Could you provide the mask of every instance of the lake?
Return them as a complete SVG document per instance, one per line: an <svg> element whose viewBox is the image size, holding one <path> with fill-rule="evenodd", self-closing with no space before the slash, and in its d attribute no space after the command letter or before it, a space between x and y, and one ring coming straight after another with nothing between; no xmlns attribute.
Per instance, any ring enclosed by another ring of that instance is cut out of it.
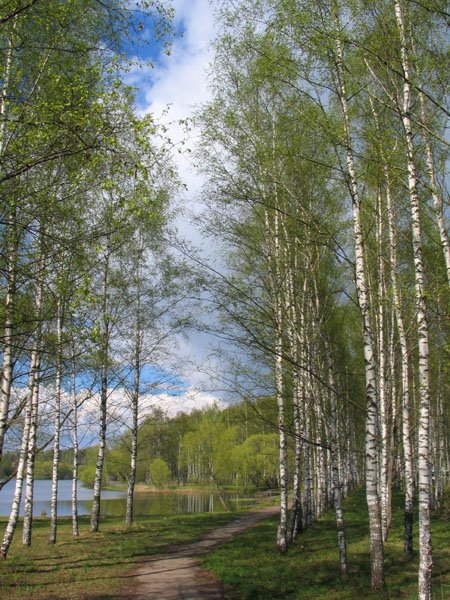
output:
<svg viewBox="0 0 450 600"><path fill-rule="evenodd" d="M152 493L144 492L135 494L135 515L163 515L183 513L206 512L223 512L224 509L217 494L210 492L162 493ZM50 516L51 480L36 480L34 490L34 505L33 512L34 516ZM106 490L102 492L101 509L101 515L125 515L126 501L126 491L114 491ZM58 516L71 516L71 480L60 480L58 486ZM92 489L86 488L78 484L78 515L89 515L91 510L93 493ZM8 516L11 508L15 485L15 481L10 481L0 492L0 516ZM253 500L247 496L234 493L222 494L226 502L228 508L233 509L246 507L253 504ZM20 514L23 514L23 498Z"/></svg>

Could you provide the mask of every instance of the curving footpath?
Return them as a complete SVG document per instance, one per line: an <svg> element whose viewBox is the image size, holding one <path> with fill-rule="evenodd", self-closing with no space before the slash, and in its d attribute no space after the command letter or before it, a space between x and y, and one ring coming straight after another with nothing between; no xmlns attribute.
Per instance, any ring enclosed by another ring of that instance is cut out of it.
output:
<svg viewBox="0 0 450 600"><path fill-rule="evenodd" d="M130 580L126 588L122 589L121 598L139 600L220 600L226 598L224 586L214 575L201 568L201 558L213 548L229 540L262 520L279 514L279 507L268 507L249 513L224 526L211 531L198 541L166 548L167 555L162 557L150 557L139 562L133 570L127 576Z"/></svg>

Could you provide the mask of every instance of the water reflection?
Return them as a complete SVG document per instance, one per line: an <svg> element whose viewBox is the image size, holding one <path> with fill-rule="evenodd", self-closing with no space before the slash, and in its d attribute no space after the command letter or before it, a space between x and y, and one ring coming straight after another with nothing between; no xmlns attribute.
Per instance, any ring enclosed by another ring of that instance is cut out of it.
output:
<svg viewBox="0 0 450 600"><path fill-rule="evenodd" d="M217 493L207 492L172 493L153 493L141 492L135 494L135 515L164 515L184 513L213 512L223 512L225 509ZM118 516L125 515L126 503L126 495L124 491L116 491L106 490L102 492L101 514L107 516ZM38 516L50 516L51 480L37 480L35 484L34 506L33 515ZM58 487L58 516L67 516L71 515L71 481L60 481ZM80 485L78 489L78 515L89 515L92 507L92 490L85 488ZM11 481L0 492L0 515L9 515L14 491L15 482ZM221 493L227 509L243 508L252 504L252 499L236 493L232 494ZM21 515L23 510L23 502L22 500Z"/></svg>

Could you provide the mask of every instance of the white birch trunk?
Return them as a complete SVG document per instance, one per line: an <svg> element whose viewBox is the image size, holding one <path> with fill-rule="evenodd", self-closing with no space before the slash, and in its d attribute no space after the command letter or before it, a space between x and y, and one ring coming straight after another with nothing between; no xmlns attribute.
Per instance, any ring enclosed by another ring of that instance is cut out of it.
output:
<svg viewBox="0 0 450 600"><path fill-rule="evenodd" d="M402 401L401 405L402 423L402 439L404 463L405 506L404 511L404 552L409 555L413 550L413 512L414 490L413 460L410 429L410 396L409 373L409 353L406 334L401 307L401 302L397 274L398 269L396 221L390 174L386 158L382 146L380 150L386 187L386 195L389 238L389 254L390 272L394 310L399 340L401 360ZM373 113L378 131L381 131L376 113L371 101Z"/></svg>
<svg viewBox="0 0 450 600"><path fill-rule="evenodd" d="M5 308L5 321L3 334L2 347L3 360L0 387L0 461L2 455L9 411L13 374L13 325L15 289L16 285L17 235L16 221L17 217L17 207L9 207L5 233L6 241L6 256L7 264L6 268L7 278L4 304ZM12 61L12 39L8 37L5 63L3 73L3 84L0 95L0 160L2 159L5 142L7 117L7 109L8 89L10 84ZM13 31L17 25L14 18Z"/></svg>
<svg viewBox="0 0 450 600"><path fill-rule="evenodd" d="M138 441L138 419L140 388L141 358L142 339L141 322L141 288L140 269L138 265L137 279L138 277L136 302L135 343L134 370L134 384L132 396L132 414L130 471L128 479L126 514L126 524L130 526L133 521L133 506L134 492L136 480Z"/></svg>
<svg viewBox="0 0 450 600"><path fill-rule="evenodd" d="M21 441L14 494L10 514L0 550L0 557L6 559L14 534L17 525L22 495L24 478L28 447L32 412L32 398L34 393L36 369L33 365L33 353L30 363L30 372L28 386L29 389Z"/></svg>
<svg viewBox="0 0 450 600"><path fill-rule="evenodd" d="M338 81L338 94L343 117L346 151L346 159L350 190L352 201L355 259L355 273L357 297L363 325L363 343L365 367L366 389L366 443L365 447L366 457L366 494L369 516L371 567L371 582L373 588L378 589L384 587L384 564L380 509L378 493L378 449L377 426L377 382L374 351L374 341L371 322L366 281L365 249L364 248L360 209L361 204L356 176L350 131L350 120L348 111L347 96L344 73L344 65L342 44L338 35L335 40L336 46L336 66ZM340 30L340 23L336 16L336 25Z"/></svg>
<svg viewBox="0 0 450 600"><path fill-rule="evenodd" d="M275 375L276 397L278 412L279 456L280 515L280 519L277 531L276 543L278 550L282 553L287 552L287 522L288 506L287 473L287 443L285 427L285 417L283 371L283 337L282 308L280 296L280 278L279 274L280 264L280 250L279 217L277 207L274 212L273 223L273 253L271 249L270 221L268 210L265 208L265 226L267 253L267 258L269 265L270 283L275 322L275 338L274 343L275 359Z"/></svg>
<svg viewBox="0 0 450 600"><path fill-rule="evenodd" d="M326 475L325 468L325 463L324 450L322 446L323 440L321 432L322 428L322 421L323 417L322 413L321 398L316 396L314 404L316 415L316 426L315 441L317 445L314 446L316 456L317 490L316 497L317 499L315 504L316 508L316 517L320 517L325 511L327 507Z"/></svg>
<svg viewBox="0 0 450 600"><path fill-rule="evenodd" d="M57 354L56 363L55 388L55 409L54 432L53 457L52 474L51 503L50 533L49 542L55 545L57 536L57 510L58 488L59 461L60 457L60 440L61 418L61 390L62 368L62 312L61 301L58 297L57 306L56 331L57 342L56 340L56 350Z"/></svg>
<svg viewBox="0 0 450 600"><path fill-rule="evenodd" d="M424 127L422 133L425 144L426 152L426 161L433 201L433 206L439 233L447 274L447 280L450 286L450 247L449 238L444 216L442 193L440 195L437 183L432 148L429 139L428 133ZM423 93L419 91L419 97L422 123L425 123L426 117L426 112L425 101Z"/></svg>
<svg viewBox="0 0 450 600"><path fill-rule="evenodd" d="M7 46L4 66L3 69L3 83L0 94L0 160L2 159L5 146L6 136L8 94L11 78L11 73L13 58L13 46L11 36L8 36L7 41ZM16 19L14 18L12 29L13 34L16 28Z"/></svg>
<svg viewBox="0 0 450 600"><path fill-rule="evenodd" d="M287 549L287 541L288 531L287 527L288 507L287 445L285 408L283 370L283 306L282 299L283 289L281 274L281 250L280 221L278 191L276 178L272 176L273 180L270 193L274 195L270 203L274 205L273 216L273 234L271 230L269 212L266 206L264 213L265 225L266 256L268 264L270 289L275 321L274 344L274 362L276 397L278 413L279 454L280 517L276 540L276 546L281 553L285 553ZM277 158L275 143L276 139L276 126L274 117L272 117L272 158L275 166Z"/></svg>
<svg viewBox="0 0 450 600"><path fill-rule="evenodd" d="M13 377L14 357L13 349L14 335L14 303L16 283L17 241L16 218L17 212L15 208L11 210L8 220L5 233L7 242L6 246L7 264L7 278L5 298L4 302L5 306L5 319L2 344L3 362L2 367L0 387L0 461L2 455L5 436L7 429Z"/></svg>
<svg viewBox="0 0 450 600"><path fill-rule="evenodd" d="M388 377L389 389L388 401L389 415L388 421L389 425L388 438L389 446L388 463L387 496L387 530L389 533L392 523L392 491L394 476L395 463L397 455L397 448L399 447L398 438L398 429L397 384L396 380L398 371L396 347L396 326L395 307L392 303L390 307L391 316L390 314L389 353L390 377ZM386 287L384 293L385 297L389 296Z"/></svg>
<svg viewBox="0 0 450 600"><path fill-rule="evenodd" d="M339 558L341 577L346 580L348 572L346 544L344 520L342 505L342 484L339 471L339 452L337 399L334 392L335 386L333 373L330 366L329 374L331 391L330 392L330 427L331 441L330 451L331 459L332 479L333 501L335 510L337 531Z"/></svg>
<svg viewBox="0 0 450 600"><path fill-rule="evenodd" d="M102 336L102 354L101 377L100 407L99 424L99 445L97 457L94 482L93 501L91 512L91 519L90 528L91 532L97 532L99 528L100 518L100 506L102 483L102 479L106 447L107 411L108 383L109 333L109 318L107 312L108 308L107 295L107 289L109 277L109 248L105 257L105 265L102 295L102 317L103 321Z"/></svg>
<svg viewBox="0 0 450 600"><path fill-rule="evenodd" d="M74 537L79 537L78 516L78 499L77 495L78 487L78 460L79 456L78 433L78 405L77 400L76 377L75 350L74 345L72 345L71 374L71 394L72 416L72 430L71 434L73 451L72 474L71 515L72 513L72 533Z"/></svg>
<svg viewBox="0 0 450 600"><path fill-rule="evenodd" d="M442 365L440 361L439 368L439 387L437 411L438 445L438 462L437 485L437 497L436 499L438 508L442 510L444 503L444 496L446 484L449 478L448 465L445 460L446 454L446 439L448 441L445 429L445 418L444 399L442 369Z"/></svg>
<svg viewBox="0 0 450 600"><path fill-rule="evenodd" d="M303 486L302 531L312 524L312 483L311 460L311 447L310 416L311 398L309 352L309 348L306 342L307 338L306 325L307 320L306 309L307 283L306 276L303 283L303 300L301 305L299 338L300 352L301 375L302 381L301 389L302 397L301 407L302 435L303 441L302 445L303 455Z"/></svg>
<svg viewBox="0 0 450 600"><path fill-rule="evenodd" d="M419 360L418 364L419 372L419 392L418 457L419 517L419 563L418 594L419 600L428 600L432 597L431 584L432 562L432 551L430 509L431 494L430 485L430 458L429 454L430 416L429 367L429 341L425 294L425 280L422 241L421 221L417 188L417 178L414 157L413 135L411 117L411 91L409 62L405 26L403 12L400 2L395 0L395 13L400 36L401 49L401 59L404 77L403 82L403 95L402 120L407 147L408 188L409 192L412 222L412 233L414 261L416 307Z"/></svg>
<svg viewBox="0 0 450 600"><path fill-rule="evenodd" d="M302 435L300 408L301 388L301 379L299 371L299 358L297 332L298 332L298 322L296 305L295 300L295 291L292 272L290 268L287 276L290 304L290 316L289 337L290 349L292 360L292 383L293 405L294 435L295 433L294 451L293 492L289 538L291 540L295 539L302 528L301 478ZM296 255L294 261L294 275L297 270L296 265Z"/></svg>
<svg viewBox="0 0 450 600"><path fill-rule="evenodd" d="M311 426L310 403L305 401L303 405L303 413L304 431L305 443L303 444L304 450L304 495L303 518L303 525L304 529L312 525L313 521L313 482L312 463L311 440ZM310 362L308 358L308 370L306 374L306 396L311 402Z"/></svg>
<svg viewBox="0 0 450 600"><path fill-rule="evenodd" d="M387 541L388 533L388 423L386 388L386 366L385 343L385 318L384 295L384 277L383 238L383 219L381 201L380 195L378 195L377 202L377 233L378 301L377 311L378 319L378 358L379 362L378 377L379 407L380 435L381 446L380 449L380 483L379 481L380 495L381 521L383 541Z"/></svg>
<svg viewBox="0 0 450 600"><path fill-rule="evenodd" d="M26 468L26 478L25 501L23 523L22 539L23 545L31 545L33 509L34 479L34 467L36 455L36 447L40 383L40 357L41 335L41 322L43 287L44 257L41 249L38 264L38 281L36 285L35 296L35 317L38 322L36 331L34 337L30 368L34 371L33 380L33 385L31 397L31 414L27 453Z"/></svg>
<svg viewBox="0 0 450 600"><path fill-rule="evenodd" d="M36 453L37 420L38 414L40 385L39 378L39 362L35 378L32 395L31 408L31 418L27 452L26 465L25 505L24 508L23 525L22 540L23 545L30 546L31 544L33 509L34 483L34 468Z"/></svg>

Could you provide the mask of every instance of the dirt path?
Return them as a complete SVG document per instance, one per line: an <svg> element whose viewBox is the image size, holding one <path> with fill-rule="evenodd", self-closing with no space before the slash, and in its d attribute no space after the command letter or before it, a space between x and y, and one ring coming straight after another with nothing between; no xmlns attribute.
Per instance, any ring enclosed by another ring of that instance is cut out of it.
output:
<svg viewBox="0 0 450 600"><path fill-rule="evenodd" d="M166 548L167 555L163 557L150 557L139 562L136 567L128 576L130 578L126 588L122 590L121 598L139 600L216 600L226 598L223 586L215 576L201 568L201 557L205 555L216 546L225 542L262 520L278 514L279 508L269 507L247 514L239 518L227 525L216 529L207 534L199 541Z"/></svg>

